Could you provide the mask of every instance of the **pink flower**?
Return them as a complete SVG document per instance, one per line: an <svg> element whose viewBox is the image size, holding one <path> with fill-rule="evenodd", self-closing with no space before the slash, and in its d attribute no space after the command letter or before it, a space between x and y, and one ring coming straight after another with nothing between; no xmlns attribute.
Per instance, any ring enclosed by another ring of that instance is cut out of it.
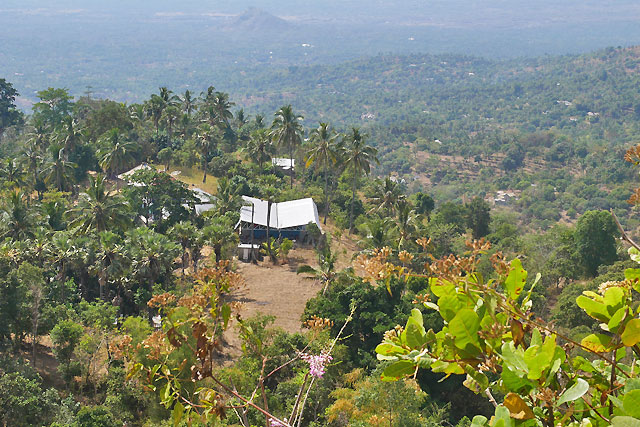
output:
<svg viewBox="0 0 640 427"><path fill-rule="evenodd" d="M324 352L319 355L313 355L305 353L301 353L300 357L309 364L310 371L308 372L312 375L318 378L322 378L322 377L325 372L325 364L332 360L332 356Z"/></svg>
<svg viewBox="0 0 640 427"><path fill-rule="evenodd" d="M285 427L285 424L282 423L272 418L270 421L270 427ZM284 421L286 422L286 418Z"/></svg>

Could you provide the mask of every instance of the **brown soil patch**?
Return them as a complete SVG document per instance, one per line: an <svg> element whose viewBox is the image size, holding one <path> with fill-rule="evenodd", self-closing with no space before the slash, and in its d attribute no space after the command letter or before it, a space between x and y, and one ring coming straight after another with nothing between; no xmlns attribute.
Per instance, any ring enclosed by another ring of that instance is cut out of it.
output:
<svg viewBox="0 0 640 427"><path fill-rule="evenodd" d="M243 318L247 318L259 313L276 316L274 326L279 327L289 332L296 332L301 330L301 318L307 301L316 295L321 286L313 280L306 279L301 275L297 275L295 271L298 264L307 264L308 254L296 249L292 254L292 263L283 265L272 265L269 261L265 261L258 265L247 263L238 263L238 271L244 277L246 285L232 293L232 299L243 304L240 313Z"/></svg>

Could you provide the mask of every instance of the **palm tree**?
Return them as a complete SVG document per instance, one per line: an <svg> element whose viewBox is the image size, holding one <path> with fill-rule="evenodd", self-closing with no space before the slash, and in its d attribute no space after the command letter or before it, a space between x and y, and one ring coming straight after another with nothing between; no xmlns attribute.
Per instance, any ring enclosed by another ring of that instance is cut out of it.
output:
<svg viewBox="0 0 640 427"><path fill-rule="evenodd" d="M396 240L396 232L392 218L384 217L386 218L375 218L370 220L363 225L363 228L366 234L364 239L363 239L358 243L361 247L369 249L382 248L386 246L390 246L392 242Z"/></svg>
<svg viewBox="0 0 640 427"><path fill-rule="evenodd" d="M144 109L147 117L152 119L154 126L156 130L156 137L159 133L159 124L166 105L163 99L159 96L155 94L152 94L150 99L144 103Z"/></svg>
<svg viewBox="0 0 640 427"><path fill-rule="evenodd" d="M264 162L270 160L273 149L273 145L268 130L264 129L258 129L252 133L244 149L252 160L258 163L260 170L262 170Z"/></svg>
<svg viewBox="0 0 640 427"><path fill-rule="evenodd" d="M22 192L16 189L10 193L8 198L2 208L1 215L3 227L3 237L10 237L16 240L20 240L34 236L35 214L29 205L27 196Z"/></svg>
<svg viewBox="0 0 640 427"><path fill-rule="evenodd" d="M24 170L15 159L10 158L6 158L3 163L0 169L0 175L9 183L12 188L21 187L24 183Z"/></svg>
<svg viewBox="0 0 640 427"><path fill-rule="evenodd" d="M167 131L170 140L172 136L173 125L179 118L181 113L177 106L168 106L164 111L164 118L167 125Z"/></svg>
<svg viewBox="0 0 640 427"><path fill-rule="evenodd" d="M297 268L297 274L309 274L311 278L316 280L323 285L322 295L324 295L329 286L333 283L338 274L335 269L335 265L338 255L332 252L329 244L325 244L323 248L317 252L318 262L318 268L314 268L309 265L303 265Z"/></svg>
<svg viewBox="0 0 640 427"><path fill-rule="evenodd" d="M306 167L313 165L317 168L323 169L324 179L325 209L324 222L322 223L326 224L329 208L329 194L328 185L329 167L337 163L338 159L338 147L336 143L338 136L327 123L320 123L318 127L310 132L310 142L314 145L307 151L306 160Z"/></svg>
<svg viewBox="0 0 640 427"><path fill-rule="evenodd" d="M183 111L190 117L192 112L196 110L197 108L196 103L196 99L192 97L191 91L187 90L186 90L182 98L181 99L182 107L182 111Z"/></svg>
<svg viewBox="0 0 640 427"><path fill-rule="evenodd" d="M184 277L187 261L188 251L193 245L195 240L199 237L200 231L191 222L187 221L188 222L181 221L170 228L167 233L172 239L180 244L182 248L182 274Z"/></svg>
<svg viewBox="0 0 640 427"><path fill-rule="evenodd" d="M397 205L397 227L399 236L398 245L398 249L404 249L406 245L410 242L414 241L413 237L421 222L421 217L406 200L402 200Z"/></svg>
<svg viewBox="0 0 640 427"><path fill-rule="evenodd" d="M31 174L32 174L33 184L35 187L38 180L39 166L42 158L38 145L34 142L30 142L25 148L22 154L22 158L24 163Z"/></svg>
<svg viewBox="0 0 640 427"><path fill-rule="evenodd" d="M231 180L225 177L223 177L218 180L215 200L216 210L216 214L220 215L224 215L229 212L236 212L240 209L241 203L241 198L238 192L238 188L232 184Z"/></svg>
<svg viewBox="0 0 640 427"><path fill-rule="evenodd" d="M211 152L215 145L214 140L218 140L220 137L220 130L205 123L199 127L196 142L200 157L203 170L203 183L206 183L207 171L207 165Z"/></svg>
<svg viewBox="0 0 640 427"><path fill-rule="evenodd" d="M303 131L303 128L300 122L303 118L303 116L294 114L291 105L281 107L275 114L275 117L271 127L271 135L276 145L288 148L289 158L293 160L293 153L296 147L301 143ZM291 175L290 187L293 188L293 179L294 171L292 168Z"/></svg>
<svg viewBox="0 0 640 427"><path fill-rule="evenodd" d="M137 147L133 142L124 140L124 135L120 133L119 129L112 129L107 134L104 140L109 146L101 151L100 166L110 179L114 179L118 172L125 169L134 159L133 153L134 153Z"/></svg>
<svg viewBox="0 0 640 427"><path fill-rule="evenodd" d="M225 127L229 126L229 120L233 118L233 115L230 109L236 104L229 101L229 94L221 92L216 92L213 98L210 103L212 108L215 113L217 122L220 127L224 126Z"/></svg>
<svg viewBox="0 0 640 427"><path fill-rule="evenodd" d="M50 134L47 128L45 121L40 117L34 117L31 121L32 130L29 132L28 137L30 142L44 151L48 148L49 142L49 136Z"/></svg>
<svg viewBox="0 0 640 427"><path fill-rule="evenodd" d="M128 205L124 199L119 195L115 194L111 194L106 190L105 181L105 177L100 175L90 178L90 185L86 192L81 193L76 207L68 211L74 218L69 225L71 229L77 227L80 233L86 233L92 229L98 233L108 230L112 230L120 228L124 228L130 223L130 216L128 210Z"/></svg>
<svg viewBox="0 0 640 427"><path fill-rule="evenodd" d="M71 191L73 190L75 163L66 160L64 154L64 149L59 146L51 145L50 150L53 156L53 159L43 171L44 176L44 180L47 185L54 186L59 191Z"/></svg>
<svg viewBox="0 0 640 427"><path fill-rule="evenodd" d="M224 245L236 242L238 237L233 228L233 222L226 216L219 216L215 217L211 217L210 221L206 227L202 230L205 242L212 247L216 258L216 262L219 262L222 258L222 250Z"/></svg>
<svg viewBox="0 0 640 427"><path fill-rule="evenodd" d="M124 269L124 248L118 235L109 231L103 231L98 234L99 246L96 256L97 264L95 266L98 275L99 289L99 295L101 300L105 300L105 288L111 278L121 274Z"/></svg>
<svg viewBox="0 0 640 427"><path fill-rule="evenodd" d="M84 137L78 129L78 121L67 115L63 120L63 126L61 130L58 134L58 142L63 145L65 157L68 161L68 156L73 153L82 142Z"/></svg>
<svg viewBox="0 0 640 427"><path fill-rule="evenodd" d="M159 87L159 96L163 103L165 108L172 106L177 106L180 102L180 98L176 95L170 90L166 87Z"/></svg>
<svg viewBox="0 0 640 427"><path fill-rule="evenodd" d="M350 235L353 231L353 219L354 207L358 178L363 174L369 174L372 162L379 163L376 156L377 150L365 143L366 135L360 133L359 129L354 127L345 139L345 160L344 162L346 169L352 173L352 198L350 210L349 231Z"/></svg>
<svg viewBox="0 0 640 427"><path fill-rule="evenodd" d="M402 201L406 199L406 196L402 193L402 189L398 183L393 181L390 177L386 177L383 182L377 180L377 185L375 197L372 198L372 202L376 205L371 211L377 211L384 210L388 216L395 216L396 206Z"/></svg>

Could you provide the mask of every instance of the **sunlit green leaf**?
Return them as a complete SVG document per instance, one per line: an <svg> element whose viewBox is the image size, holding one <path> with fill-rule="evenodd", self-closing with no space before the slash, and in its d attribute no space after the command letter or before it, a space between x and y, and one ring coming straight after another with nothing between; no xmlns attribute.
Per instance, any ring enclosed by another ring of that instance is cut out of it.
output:
<svg viewBox="0 0 640 427"><path fill-rule="evenodd" d="M621 336L622 341L625 346L630 347L640 342L640 319L635 318L628 321L626 325L624 330Z"/></svg>
<svg viewBox="0 0 640 427"><path fill-rule="evenodd" d="M518 297L524 288L526 281L528 273L523 268L521 262L517 257L511 262L509 274L505 280L505 288L510 298L515 299Z"/></svg>
<svg viewBox="0 0 640 427"><path fill-rule="evenodd" d="M563 393L562 394L557 402L557 405L561 405L561 404L576 400L583 396L587 392L589 388L589 384L582 378L578 378L575 384L574 384Z"/></svg>
<svg viewBox="0 0 640 427"><path fill-rule="evenodd" d="M454 337L454 342L456 347L471 353L477 353L480 346L478 334L480 323L478 316L472 309L461 309L456 315L449 324L449 331Z"/></svg>

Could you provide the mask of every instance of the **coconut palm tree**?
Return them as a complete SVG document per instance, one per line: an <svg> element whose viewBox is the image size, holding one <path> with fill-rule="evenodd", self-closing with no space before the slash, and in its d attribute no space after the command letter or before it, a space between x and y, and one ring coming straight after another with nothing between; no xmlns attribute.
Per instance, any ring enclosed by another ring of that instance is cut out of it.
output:
<svg viewBox="0 0 640 427"><path fill-rule="evenodd" d="M128 205L124 199L119 194L111 194L107 191L105 183L106 179L100 175L90 178L90 185L86 192L81 193L77 205L67 212L74 218L69 225L72 228L77 228L80 233L86 233L92 230L98 233L108 230L114 230L120 228L124 228L130 223L130 217Z"/></svg>
<svg viewBox="0 0 640 427"><path fill-rule="evenodd" d="M193 98L192 93L188 90L186 90L183 96L180 100L182 105L182 111L183 111L190 117L192 112L194 112L197 108L196 102L196 98Z"/></svg>
<svg viewBox="0 0 640 427"><path fill-rule="evenodd" d="M180 103L180 98L176 95L170 90L166 87L159 87L159 96L163 103L165 108L172 106L178 106Z"/></svg>
<svg viewBox="0 0 640 427"><path fill-rule="evenodd" d="M235 105L235 103L229 101L229 94L222 92L216 92L210 104L215 112L216 118L218 125L222 127L223 124L225 127L229 126L229 120L233 118L233 114L231 111L231 107Z"/></svg>
<svg viewBox="0 0 640 427"><path fill-rule="evenodd" d="M310 142L312 145L306 155L306 167L313 165L317 168L323 170L324 180L325 212L323 224L326 224L329 208L329 191L328 187L329 167L335 165L339 159L339 148L337 144L338 134L326 123L320 123L318 127L310 132Z"/></svg>
<svg viewBox="0 0 640 427"><path fill-rule="evenodd" d="M297 268L297 274L307 274L311 276L309 278L317 280L323 286L322 293L324 295L329 286L334 282L338 274L335 264L337 260L338 256L337 254L332 252L329 244L325 244L322 249L317 252L318 268L314 268L309 265L303 265Z"/></svg>
<svg viewBox="0 0 640 427"><path fill-rule="evenodd" d="M103 141L108 146L100 151L100 166L110 179L114 179L117 173L125 169L134 159L134 153L137 147L132 141L126 141L124 135L120 133L119 129L112 129L107 134Z"/></svg>
<svg viewBox="0 0 640 427"><path fill-rule="evenodd" d="M250 137L243 149L251 159L259 165L260 170L262 170L264 162L270 160L273 153L273 145L268 130L264 129L259 129L251 133Z"/></svg>
<svg viewBox="0 0 640 427"><path fill-rule="evenodd" d="M360 241L359 244L362 248L371 249L382 248L386 246L392 246L392 242L396 241L396 231L393 220L390 218L387 217L383 218L374 218L364 223L362 227L365 233L365 238Z"/></svg>
<svg viewBox="0 0 640 427"><path fill-rule="evenodd" d="M412 242L414 241L414 237L423 217L417 213L412 207L410 203L405 200L403 200L397 203L397 218L396 222L399 236L398 245L398 249L403 249Z"/></svg>
<svg viewBox="0 0 640 427"><path fill-rule="evenodd" d="M391 217L395 216L396 208L400 202L406 199L406 195L403 194L400 185L389 177L386 177L384 181L377 180L375 194L371 201L376 205L371 211L379 211L383 210L387 215Z"/></svg>
<svg viewBox="0 0 640 427"><path fill-rule="evenodd" d="M159 125L166 105L163 99L159 96L155 94L152 94L150 99L144 103L144 109L146 116L152 120L156 131L156 137L159 133Z"/></svg>
<svg viewBox="0 0 640 427"><path fill-rule="evenodd" d="M28 195L16 189L10 193L8 198L3 205L0 214L1 222L3 225L3 233L2 237L10 237L16 240L22 240L28 238L33 237L35 224L36 220L35 213L29 205Z"/></svg>
<svg viewBox="0 0 640 427"><path fill-rule="evenodd" d="M68 156L73 153L82 142L84 135L79 130L78 121L67 115L63 120L63 125L57 136L57 140L64 148L65 159L68 160Z"/></svg>
<svg viewBox="0 0 640 427"><path fill-rule="evenodd" d="M200 230L189 221L182 221L175 224L169 229L167 234L175 241L181 245L182 249L182 274L184 277L188 256L188 250L194 245L194 241L200 237Z"/></svg>
<svg viewBox="0 0 640 427"><path fill-rule="evenodd" d="M171 139L172 135L173 127L174 123L179 120L181 112L177 106L169 105L164 111L163 116L167 126L167 130L169 139Z"/></svg>
<svg viewBox="0 0 640 427"><path fill-rule="evenodd" d="M216 214L220 215L224 215L229 212L237 212L240 208L242 204L241 198L238 192L238 188L232 184L231 180L225 177L218 179L216 196L215 198Z"/></svg>
<svg viewBox="0 0 640 427"><path fill-rule="evenodd" d="M22 155L22 161L31 174L32 176L33 184L35 187L38 180L39 167L42 160L42 156L37 144L34 142L29 142L24 149Z"/></svg>
<svg viewBox="0 0 640 427"><path fill-rule="evenodd" d="M203 172L203 183L206 183L207 173L207 164L212 151L215 146L215 144L220 138L220 130L205 123L203 124L199 126L196 141L196 145L200 155Z"/></svg>
<svg viewBox="0 0 640 427"><path fill-rule="evenodd" d="M277 146L287 149L290 159L294 158L294 151L301 143L303 132L303 128L300 122L304 116L294 114L291 105L281 107L275 114L275 117L271 127L271 135L273 140ZM293 188L293 181L294 171L292 168L291 175L290 187Z"/></svg>
<svg viewBox="0 0 640 427"><path fill-rule="evenodd" d="M10 158L5 158L0 169L0 176L9 183L12 188L21 187L24 183L24 177L25 175L24 170L18 162L14 159Z"/></svg>
<svg viewBox="0 0 640 427"><path fill-rule="evenodd" d="M353 231L353 217L358 179L361 175L369 175L372 162L379 163L377 156L377 150L369 145L365 143L366 138L365 134L360 133L359 129L354 127L344 140L345 146L345 158L344 163L345 167L352 175L352 198L350 210L349 229L350 235Z"/></svg>
<svg viewBox="0 0 640 427"><path fill-rule="evenodd" d="M75 163L66 160L64 154L64 150L61 146L53 145L49 148L54 159L43 169L44 180L47 185L55 187L59 191L73 191L74 177L74 171L76 167Z"/></svg>
<svg viewBox="0 0 640 427"><path fill-rule="evenodd" d="M122 244L120 236L110 231L103 231L98 234L98 239L99 243L94 268L97 272L99 285L99 295L101 300L105 300L105 289L110 280L122 274L125 266L124 257L124 248Z"/></svg>

